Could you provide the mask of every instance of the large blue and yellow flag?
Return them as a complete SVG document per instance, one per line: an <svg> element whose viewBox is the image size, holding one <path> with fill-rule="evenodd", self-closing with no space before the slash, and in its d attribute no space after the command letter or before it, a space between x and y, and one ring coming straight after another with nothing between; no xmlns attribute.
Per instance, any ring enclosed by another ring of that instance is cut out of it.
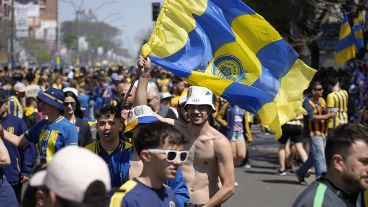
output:
<svg viewBox="0 0 368 207"><path fill-rule="evenodd" d="M354 34L355 42L357 49L359 50L363 48L364 48L364 44L363 29L363 21L362 12L360 11L357 16L358 17L355 17L353 21L353 25L352 30Z"/></svg>
<svg viewBox="0 0 368 207"><path fill-rule="evenodd" d="M239 0L166 0L148 42L142 47L142 56L148 56L155 63L164 67L193 85L203 86L212 90L215 94L220 95L229 101L240 106L251 113L258 114L262 121L262 125L273 130L278 138L281 134L281 125L294 118L299 114L304 112L302 107L303 91L307 86L314 75L315 71L298 59L298 55L267 21Z"/></svg>
<svg viewBox="0 0 368 207"><path fill-rule="evenodd" d="M337 46L335 49L335 60L336 64L341 64L346 62L356 57L357 49L355 42L354 34L351 31L350 25L346 14L344 14L344 17L340 28L339 41Z"/></svg>

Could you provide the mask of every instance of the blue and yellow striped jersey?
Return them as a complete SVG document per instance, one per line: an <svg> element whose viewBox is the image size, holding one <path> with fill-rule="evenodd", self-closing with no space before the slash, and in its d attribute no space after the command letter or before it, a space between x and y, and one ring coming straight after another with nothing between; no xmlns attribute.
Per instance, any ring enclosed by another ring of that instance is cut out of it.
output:
<svg viewBox="0 0 368 207"><path fill-rule="evenodd" d="M7 112L12 115L20 118L23 118L23 108L19 101L17 97L13 96L11 96L8 100L8 105Z"/></svg>
<svg viewBox="0 0 368 207"><path fill-rule="evenodd" d="M326 113L326 104L325 100L321 97L317 100L315 100L311 98L305 100L303 106L307 112L305 127L309 127L307 128L308 132L308 135L312 137L315 136L326 136L328 131L328 126L327 128L328 121L326 120L314 120L312 119L313 115L322 115Z"/></svg>
<svg viewBox="0 0 368 207"><path fill-rule="evenodd" d="M33 127L25 133L25 138L34 143L38 143L40 150L40 157L41 163L49 163L56 152L62 148L69 145L74 146L78 146L78 133L76 127L68 120L61 115L55 122L50 122L47 120L43 120L38 123Z"/></svg>
<svg viewBox="0 0 368 207"><path fill-rule="evenodd" d="M348 101L348 95L347 91L343 90L338 90L340 91L335 91L328 94L327 97L327 106L329 109L334 108L338 109L335 117L329 120L328 128L336 128L336 127L345 123L348 123L347 107Z"/></svg>

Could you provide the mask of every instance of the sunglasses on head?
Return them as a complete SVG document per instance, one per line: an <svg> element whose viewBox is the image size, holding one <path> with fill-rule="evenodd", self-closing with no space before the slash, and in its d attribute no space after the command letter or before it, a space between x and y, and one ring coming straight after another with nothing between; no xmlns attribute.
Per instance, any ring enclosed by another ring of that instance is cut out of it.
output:
<svg viewBox="0 0 368 207"><path fill-rule="evenodd" d="M188 158L189 154L189 151L178 151L172 150L154 149L149 149L146 151L156 154L165 154L166 156L166 161L171 162L173 162L177 159L178 155L181 162L186 162Z"/></svg>
<svg viewBox="0 0 368 207"><path fill-rule="evenodd" d="M63 106L68 107L70 105L72 107L76 107L76 102L65 102L64 101Z"/></svg>

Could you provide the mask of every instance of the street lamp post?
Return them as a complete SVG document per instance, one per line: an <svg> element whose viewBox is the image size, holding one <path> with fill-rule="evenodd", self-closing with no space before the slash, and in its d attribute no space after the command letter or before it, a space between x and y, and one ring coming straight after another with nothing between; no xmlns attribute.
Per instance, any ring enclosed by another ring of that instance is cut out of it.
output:
<svg viewBox="0 0 368 207"><path fill-rule="evenodd" d="M107 24L111 25L112 22L119 20L121 20L121 18L120 17L116 17L106 22Z"/></svg>
<svg viewBox="0 0 368 207"><path fill-rule="evenodd" d="M78 13L81 11L76 10L75 12L76 16L75 18L76 34L76 40L77 38L76 43L76 63L74 64L78 65L80 64L79 53L79 27L78 29L79 25L79 18Z"/></svg>
<svg viewBox="0 0 368 207"><path fill-rule="evenodd" d="M94 14L95 12L95 15L97 11L103 7L110 4L117 3L117 1L112 0L114 1L105 2L96 7L92 10Z"/></svg>
<svg viewBox="0 0 368 207"><path fill-rule="evenodd" d="M11 67L13 70L15 67L15 56L14 47L15 31L15 17L14 12L15 8L14 4L15 0L12 0L11 3L11 32L10 45Z"/></svg>
<svg viewBox="0 0 368 207"><path fill-rule="evenodd" d="M109 15L105 16L107 17L101 18L103 19L99 21L104 22L107 20L112 17L119 16L123 15L122 14L121 12L116 12L118 13L113 13Z"/></svg>
<svg viewBox="0 0 368 207"><path fill-rule="evenodd" d="M56 0L56 26L55 30L56 30L55 49L55 53L58 53L59 47L58 42L59 44L59 13L58 8L59 10L58 1L59 0Z"/></svg>

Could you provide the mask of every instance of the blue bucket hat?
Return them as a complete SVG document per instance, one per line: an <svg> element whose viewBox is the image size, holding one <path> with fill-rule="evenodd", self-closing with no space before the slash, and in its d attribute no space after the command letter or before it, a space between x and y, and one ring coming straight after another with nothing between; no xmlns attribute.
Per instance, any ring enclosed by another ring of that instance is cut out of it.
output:
<svg viewBox="0 0 368 207"><path fill-rule="evenodd" d="M61 90L54 88L50 88L43 92L43 93L38 95L37 98L42 101L57 108L63 112L64 112L63 102L65 97L63 92Z"/></svg>

